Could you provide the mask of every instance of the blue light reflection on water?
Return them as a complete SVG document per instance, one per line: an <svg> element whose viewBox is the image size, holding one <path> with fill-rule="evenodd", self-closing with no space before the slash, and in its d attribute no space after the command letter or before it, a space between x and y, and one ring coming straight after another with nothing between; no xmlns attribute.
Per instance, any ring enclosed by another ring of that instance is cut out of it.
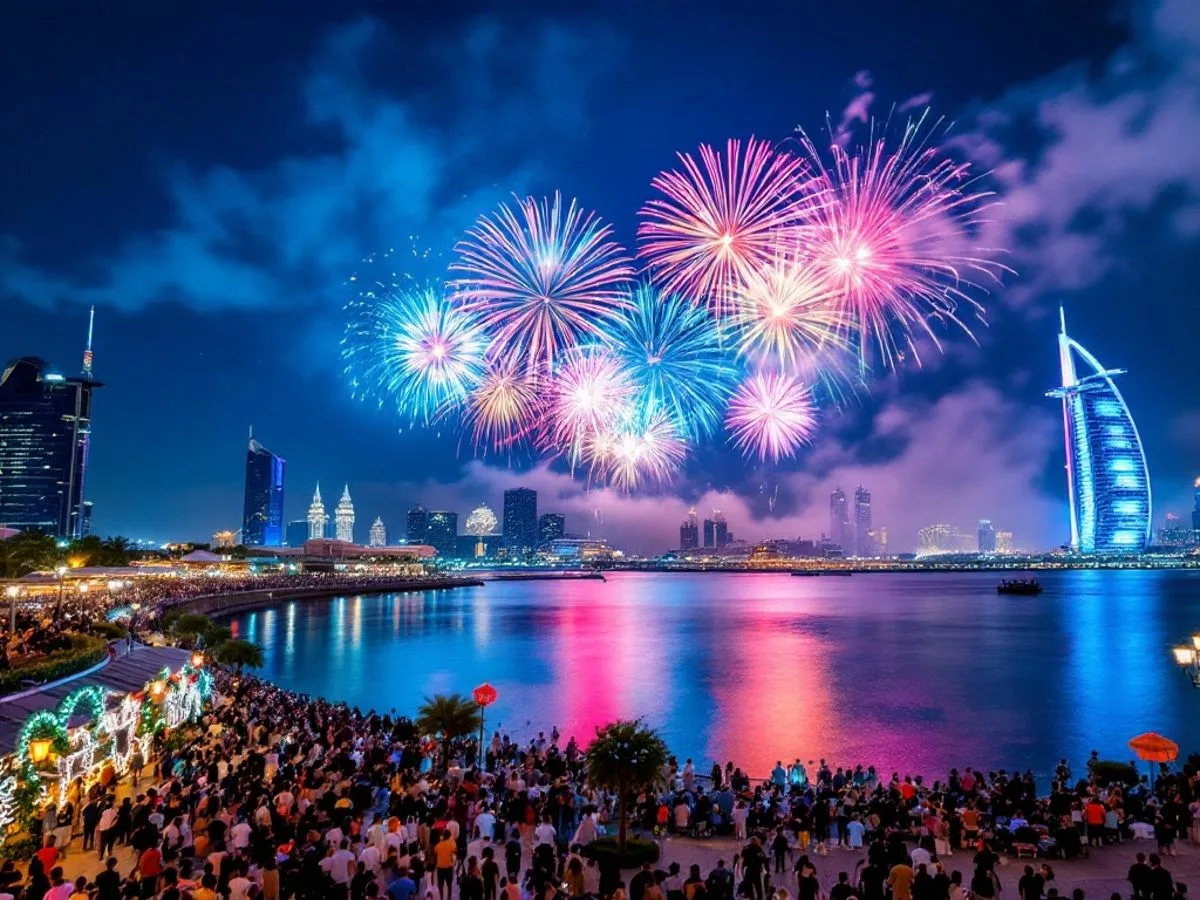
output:
<svg viewBox="0 0 1200 900"><path fill-rule="evenodd" d="M265 674L287 687L371 708L411 714L427 693L469 690L486 679L501 693L487 720L521 736L556 725L586 742L594 726L617 716L642 716L662 730L675 751L703 762L731 759L762 775L782 756L873 763L886 769L941 774L952 765L1005 766L1048 772L1061 755L1081 766L1091 748L1114 758L1128 758L1127 738L1146 729L1166 733L1188 750L1200 750L1199 697L1172 663L1168 646L1200 627L1200 573L1079 571L1043 574L1044 594L1034 598L997 596L991 573L860 575L850 578L793 578L786 575L614 574L605 582L504 582L464 590L337 598L244 614L231 624L264 646Z"/></svg>

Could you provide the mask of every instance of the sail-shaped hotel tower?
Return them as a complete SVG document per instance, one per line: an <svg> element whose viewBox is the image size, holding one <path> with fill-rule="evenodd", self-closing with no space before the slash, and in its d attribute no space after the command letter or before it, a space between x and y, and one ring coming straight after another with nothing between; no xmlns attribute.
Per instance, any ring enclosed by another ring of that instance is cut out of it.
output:
<svg viewBox="0 0 1200 900"><path fill-rule="evenodd" d="M1060 309L1059 350L1063 384L1047 394L1062 399L1066 448L1068 490L1070 502L1071 546L1077 552L1087 554L1141 553L1150 538L1151 512L1151 484L1143 446L1128 407L1112 379L1125 370L1105 369L1088 351L1066 333L1065 316Z"/></svg>

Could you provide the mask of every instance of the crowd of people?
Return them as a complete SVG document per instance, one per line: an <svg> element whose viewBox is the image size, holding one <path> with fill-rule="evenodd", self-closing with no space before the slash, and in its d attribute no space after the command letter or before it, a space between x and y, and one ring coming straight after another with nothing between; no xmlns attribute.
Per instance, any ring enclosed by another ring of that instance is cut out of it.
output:
<svg viewBox="0 0 1200 900"><path fill-rule="evenodd" d="M423 744L411 722L296 695L257 679L218 672L213 704L182 745L164 744L152 763L135 758L130 785L97 785L70 807L47 809L34 859L0 869L0 890L27 900L72 900L309 898L417 900L768 900L996 900L1003 886L997 867L1000 861L1025 856L1032 860L1014 885L1020 900L1054 900L1061 895L1052 866L1139 835L1139 826L1149 826L1158 852L1135 862L1128 879L1133 900L1180 900L1186 892L1164 865L1182 840L1195 840L1196 779L1178 773L1129 788L1103 784L1094 776L1075 781L1064 761L1047 791L1039 793L1033 775L963 769L931 784L918 777L880 776L872 767L835 768L821 762L777 766L769 779L755 782L731 764L700 775L691 761L671 762L658 781L628 798L633 832L651 837L672 833L717 842L671 842L704 859L728 854L709 865L662 858L625 879L610 857L588 849L599 836L615 831L616 797L588 786L580 744L553 731L521 744L497 733L488 743L481 768L474 740L455 741L447 761L437 745ZM64 878L63 854L87 853L87 872L73 882ZM133 863L122 865L113 849L126 847ZM845 851L846 866L831 865Z"/></svg>

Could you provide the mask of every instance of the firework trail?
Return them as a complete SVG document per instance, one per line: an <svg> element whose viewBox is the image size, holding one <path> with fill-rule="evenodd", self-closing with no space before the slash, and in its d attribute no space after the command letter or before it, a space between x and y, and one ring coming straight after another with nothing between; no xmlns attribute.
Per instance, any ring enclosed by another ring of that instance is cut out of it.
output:
<svg viewBox="0 0 1200 900"><path fill-rule="evenodd" d="M773 149L768 142L749 139L743 154L740 140L728 140L724 154L707 145L700 146L698 163L690 154L677 154L683 169L661 173L652 180L652 186L666 196L649 200L639 212L643 220L639 227L640 253L665 292L682 294L694 302L708 305L719 319L731 311L734 292L749 270L773 260L781 234L803 225L817 201L803 159Z"/></svg>
<svg viewBox="0 0 1200 900"><path fill-rule="evenodd" d="M924 332L941 348L931 322L950 322L972 335L962 313L982 319L982 305L971 295L982 290L972 279L997 281L1005 268L990 259L994 252L971 246L991 194L977 189L978 180L968 163L954 161L931 143L939 125L928 127L924 116L908 125L894 148L873 130L866 145L849 151L835 144L828 151L833 163L827 165L811 140L802 131L800 142L824 189L826 202L813 209L805 246L817 267L839 293L851 326L849 337L856 345L862 363L876 355L883 367L894 367L907 354L917 355L913 332Z"/></svg>
<svg viewBox="0 0 1200 900"><path fill-rule="evenodd" d="M365 290L347 309L352 313L342 344L342 356L356 396L373 398L380 406L389 401L395 404L401 415L412 421L430 422L435 416L460 403L483 374L487 340L470 314L452 305L439 285L432 284L396 290L380 285Z"/></svg>
<svg viewBox="0 0 1200 900"><path fill-rule="evenodd" d="M768 372L754 374L741 385L730 400L726 422L732 441L747 457L756 456L761 460L776 462L782 458L791 457L799 447L810 442L816 431L816 415L810 392L801 382L791 376Z"/></svg>
<svg viewBox="0 0 1200 900"><path fill-rule="evenodd" d="M719 426L724 405L736 384L738 369L727 348L723 347L716 323L706 310L690 303L677 294L663 294L650 284L642 283L635 288L626 309L608 332L612 353L639 386L642 403L650 409L664 408L681 437L695 441L710 436Z"/></svg>
<svg viewBox="0 0 1200 900"><path fill-rule="evenodd" d="M498 451L510 449L536 427L540 407L536 382L509 361L497 360L491 363L467 398L463 412L463 426L470 431L473 444Z"/></svg>
<svg viewBox="0 0 1200 900"><path fill-rule="evenodd" d="M591 213L583 211L573 200L566 206L557 192L552 200L529 198L500 206L493 214L482 216L456 248L457 259L450 265L456 301L478 317L493 339L491 355L518 365L529 374L545 375L572 346L602 337L605 327L619 314L624 304L624 288L634 272L623 250L610 239L611 229Z"/></svg>

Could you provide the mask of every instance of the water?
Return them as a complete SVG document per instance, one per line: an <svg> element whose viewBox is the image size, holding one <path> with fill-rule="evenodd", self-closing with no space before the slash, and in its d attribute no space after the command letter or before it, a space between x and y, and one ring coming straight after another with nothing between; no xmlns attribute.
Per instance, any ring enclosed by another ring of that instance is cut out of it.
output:
<svg viewBox="0 0 1200 900"><path fill-rule="evenodd" d="M1174 665L1168 648L1200 627L1200 572L1076 571L1040 575L1046 592L1037 597L998 597L995 574L890 574L832 578L802 578L771 574L612 574L607 581L497 582L480 588L292 603L240 616L232 622L238 634L263 645L265 675L288 688L375 709L412 715L424 695L469 690L486 680L500 692L486 723L523 737L554 726L586 743L596 725L617 717L642 717L661 731L674 752L704 767L731 759L754 775L765 775L778 759L826 757L835 764L871 763L890 771L942 775L952 766L1029 768L1044 776L1063 755L1080 768L1093 748L1107 758L1130 759L1126 741L1151 729L1177 740L1185 754L1200 750L1200 695Z"/></svg>

